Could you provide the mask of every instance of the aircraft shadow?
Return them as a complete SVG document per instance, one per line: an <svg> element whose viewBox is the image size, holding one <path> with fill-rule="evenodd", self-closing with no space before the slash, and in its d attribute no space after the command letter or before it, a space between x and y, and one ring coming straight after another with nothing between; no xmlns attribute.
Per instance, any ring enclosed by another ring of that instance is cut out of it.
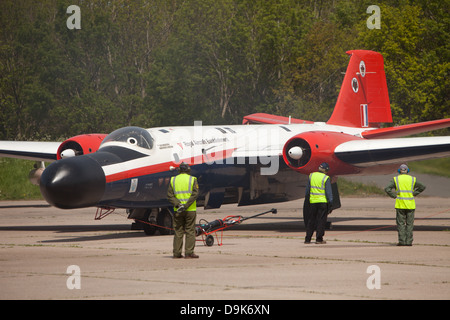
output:
<svg viewBox="0 0 450 320"><path fill-rule="evenodd" d="M368 231L372 230L377 231L388 231L397 230L395 218L390 219L382 218L331 218L327 221L331 223L331 229L327 230L338 231L352 232L363 231ZM288 219L291 221L282 222L246 223L246 222L229 228L224 230L229 230L256 231L261 230L283 232L306 232L304 221L300 217L298 221L292 221L292 217ZM434 221L445 220L449 220L446 218L429 218L425 219L417 219L414 228L415 231L444 231L449 229L449 226L441 225L421 225L420 220ZM354 225L352 224L343 224L346 222L354 222L357 221L358 223ZM372 224L378 221L379 223ZM373 223L368 224L369 221Z"/></svg>
<svg viewBox="0 0 450 320"><path fill-rule="evenodd" d="M111 225L54 225L48 226L44 225L32 226L0 226L0 232L13 231L51 231L62 234L67 233L98 232L106 231L113 233L98 235L81 235L70 238L47 240L39 241L42 243L60 243L89 241L108 240L132 238L149 237L141 230L131 230L130 224L115 224ZM395 219L375 218L338 218L330 218L328 221L332 223L332 227L326 231L356 232L361 231L396 231ZM224 229L224 232L235 231L272 231L282 233L301 233L305 232L305 226L302 218L295 220L285 217L278 217L260 223L253 221L245 221L240 224ZM444 231L450 228L444 225L421 225L416 223L413 231ZM427 218L426 221L435 220L449 220L442 218ZM346 221L351 222L357 221L357 224L344 224ZM373 224L377 219L381 222ZM159 236L158 230L154 236ZM373 223L368 224L369 221Z"/></svg>
<svg viewBox="0 0 450 320"><path fill-rule="evenodd" d="M27 226L1 226L0 231L52 231L60 233L73 232L103 231L117 231L130 230L130 224L124 224L122 225L49 225Z"/></svg>
<svg viewBox="0 0 450 320"><path fill-rule="evenodd" d="M123 239L136 238L140 238L145 236L144 232L142 231L135 231L130 230L130 232L124 233L118 233L102 235L88 236L83 236L71 238L62 239L46 240L40 241L40 243L60 243L83 242L89 241L112 240Z"/></svg>
<svg viewBox="0 0 450 320"><path fill-rule="evenodd" d="M40 241L40 243L57 243L78 242L85 241L108 240L126 238L141 237L146 235L143 231L131 230L129 223L123 225L81 225L65 226L57 225L47 226L43 225L37 226L4 226L0 227L0 232L13 231L27 231L31 232L48 231L62 234L67 233L98 232L104 231L113 233L98 235L88 235L76 237ZM123 231L128 231L130 232L123 233Z"/></svg>

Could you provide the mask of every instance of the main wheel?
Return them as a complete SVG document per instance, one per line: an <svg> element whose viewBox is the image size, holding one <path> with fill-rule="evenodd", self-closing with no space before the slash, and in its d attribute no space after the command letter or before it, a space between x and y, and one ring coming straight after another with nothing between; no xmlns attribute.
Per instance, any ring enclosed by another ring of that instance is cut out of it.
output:
<svg viewBox="0 0 450 320"><path fill-rule="evenodd" d="M166 208L162 208L157 217L157 223L159 227L158 228L161 235L166 235L173 234L173 228L172 215L168 209Z"/></svg>
<svg viewBox="0 0 450 320"><path fill-rule="evenodd" d="M156 231L156 227L152 225L144 224L143 225L143 229L146 235L154 235Z"/></svg>

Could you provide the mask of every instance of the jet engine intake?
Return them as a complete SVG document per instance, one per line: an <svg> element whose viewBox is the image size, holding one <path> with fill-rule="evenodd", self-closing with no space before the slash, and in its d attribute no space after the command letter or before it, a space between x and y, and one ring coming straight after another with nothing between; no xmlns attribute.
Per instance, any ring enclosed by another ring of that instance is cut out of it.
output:
<svg viewBox="0 0 450 320"><path fill-rule="evenodd" d="M306 174L316 171L321 163L326 162L330 165L330 175L339 167L339 171L345 173L353 173L357 172L357 168L340 160L335 156L334 151L337 146L351 140L362 139L355 136L337 132L317 131L312 131L299 134L287 141L283 148L283 159L288 166L294 170Z"/></svg>
<svg viewBox="0 0 450 320"><path fill-rule="evenodd" d="M57 153L57 158L58 160L91 153L96 152L103 140L107 135L105 134L86 134L75 136L64 141L59 147Z"/></svg>

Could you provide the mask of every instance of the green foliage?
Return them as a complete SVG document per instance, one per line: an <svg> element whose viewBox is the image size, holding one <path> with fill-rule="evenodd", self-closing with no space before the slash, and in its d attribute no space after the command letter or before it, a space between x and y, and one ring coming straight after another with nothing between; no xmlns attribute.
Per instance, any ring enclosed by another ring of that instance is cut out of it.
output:
<svg viewBox="0 0 450 320"><path fill-rule="evenodd" d="M380 30L367 31L360 27L360 40L362 45L382 53L385 59L385 67L390 93L394 122L400 124L450 117L449 86L449 47L448 30L450 19L448 12L449 1L402 1L398 7L386 4L381 6L383 26Z"/></svg>
<svg viewBox="0 0 450 320"><path fill-rule="evenodd" d="M381 29L370 30L365 26L369 15L366 10L372 1L337 0L333 1L260 0L192 0L76 1L62 0L22 1L1 0L0 8L0 139L36 139L42 137L53 139L84 133L102 132L107 133L121 126L134 125L146 127L169 125L187 125L198 119L206 123L240 123L244 115L256 112L265 112L325 122L332 113L348 60L345 52L352 49L369 49L384 54L394 125L450 117L449 92L449 0L382 0L377 2L381 9ZM70 15L66 12L68 5L79 5L81 12L81 30L69 30L65 24Z"/></svg>

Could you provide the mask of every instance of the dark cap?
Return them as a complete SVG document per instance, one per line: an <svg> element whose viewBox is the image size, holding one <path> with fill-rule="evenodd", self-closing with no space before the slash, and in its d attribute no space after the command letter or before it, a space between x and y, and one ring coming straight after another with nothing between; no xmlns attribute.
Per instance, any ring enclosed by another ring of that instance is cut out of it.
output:
<svg viewBox="0 0 450 320"><path fill-rule="evenodd" d="M321 164L320 163L319 170L322 169L322 170L329 171L330 168L329 167L328 163L325 162Z"/></svg>
<svg viewBox="0 0 450 320"><path fill-rule="evenodd" d="M186 173L190 171L190 168L188 164L184 162L182 162L179 167L180 172L186 172Z"/></svg>

